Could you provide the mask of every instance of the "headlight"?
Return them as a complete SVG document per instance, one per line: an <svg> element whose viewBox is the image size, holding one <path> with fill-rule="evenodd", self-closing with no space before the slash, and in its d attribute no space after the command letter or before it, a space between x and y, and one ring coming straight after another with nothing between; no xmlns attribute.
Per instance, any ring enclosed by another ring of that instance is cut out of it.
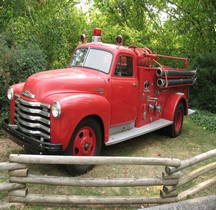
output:
<svg viewBox="0 0 216 210"><path fill-rule="evenodd" d="M7 96L9 100L12 100L14 96L14 91L12 87L10 87L7 92Z"/></svg>
<svg viewBox="0 0 216 210"><path fill-rule="evenodd" d="M59 102L54 102L52 105L51 112L52 110L52 116L53 114L54 118L59 118L61 114L61 107Z"/></svg>

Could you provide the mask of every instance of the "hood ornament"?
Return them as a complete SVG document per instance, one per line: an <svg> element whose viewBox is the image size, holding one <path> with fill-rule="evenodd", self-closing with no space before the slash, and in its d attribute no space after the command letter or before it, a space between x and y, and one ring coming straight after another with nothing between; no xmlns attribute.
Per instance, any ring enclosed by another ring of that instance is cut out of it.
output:
<svg viewBox="0 0 216 210"><path fill-rule="evenodd" d="M23 90L25 91L22 91L22 95L23 95L30 98L34 99L35 97L35 95L31 93L27 90Z"/></svg>

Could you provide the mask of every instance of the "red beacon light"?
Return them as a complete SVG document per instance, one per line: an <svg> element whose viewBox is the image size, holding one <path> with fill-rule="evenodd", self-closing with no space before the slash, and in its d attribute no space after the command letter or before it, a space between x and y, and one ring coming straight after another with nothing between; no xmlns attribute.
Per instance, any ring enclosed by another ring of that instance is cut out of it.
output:
<svg viewBox="0 0 216 210"><path fill-rule="evenodd" d="M116 38L116 44L119 46L121 46L123 42L123 39L121 35L118 35Z"/></svg>
<svg viewBox="0 0 216 210"><path fill-rule="evenodd" d="M81 42L84 43L86 42L86 38L85 34L82 34L80 38L81 38Z"/></svg>
<svg viewBox="0 0 216 210"><path fill-rule="evenodd" d="M102 30L99 28L95 28L93 33L92 42L102 42Z"/></svg>
<svg viewBox="0 0 216 210"><path fill-rule="evenodd" d="M94 36L101 36L102 32L100 28L95 28L94 31Z"/></svg>

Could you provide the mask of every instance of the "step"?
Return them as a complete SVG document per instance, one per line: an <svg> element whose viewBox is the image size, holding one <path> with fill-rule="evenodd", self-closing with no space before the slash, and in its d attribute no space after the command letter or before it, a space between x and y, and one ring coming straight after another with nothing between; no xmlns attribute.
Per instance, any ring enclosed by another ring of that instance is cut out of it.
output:
<svg viewBox="0 0 216 210"><path fill-rule="evenodd" d="M153 122L138 128L135 128L137 127L125 131L121 131L121 132L110 135L108 142L106 142L106 146L107 146L119 143L136 137L152 132L156 130L158 130L165 127L170 125L173 124L173 121L171 121L164 119L160 119L158 120Z"/></svg>

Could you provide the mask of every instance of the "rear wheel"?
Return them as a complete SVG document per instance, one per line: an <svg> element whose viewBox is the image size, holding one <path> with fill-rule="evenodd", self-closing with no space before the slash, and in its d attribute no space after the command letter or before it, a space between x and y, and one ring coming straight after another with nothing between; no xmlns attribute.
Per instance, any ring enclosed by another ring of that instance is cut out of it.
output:
<svg viewBox="0 0 216 210"><path fill-rule="evenodd" d="M102 140L102 136L101 127L98 121L92 118L86 118L78 124L73 134L67 149L66 150L64 154L66 155L81 156L96 156L100 154L101 150ZM83 174L87 172L92 169L95 165L65 165L69 173L74 176Z"/></svg>
<svg viewBox="0 0 216 210"><path fill-rule="evenodd" d="M166 128L166 132L170 137L174 138L180 135L181 131L182 131L182 127L184 115L184 106L182 102L179 102L179 103L176 108L173 121L174 123L168 127Z"/></svg>

